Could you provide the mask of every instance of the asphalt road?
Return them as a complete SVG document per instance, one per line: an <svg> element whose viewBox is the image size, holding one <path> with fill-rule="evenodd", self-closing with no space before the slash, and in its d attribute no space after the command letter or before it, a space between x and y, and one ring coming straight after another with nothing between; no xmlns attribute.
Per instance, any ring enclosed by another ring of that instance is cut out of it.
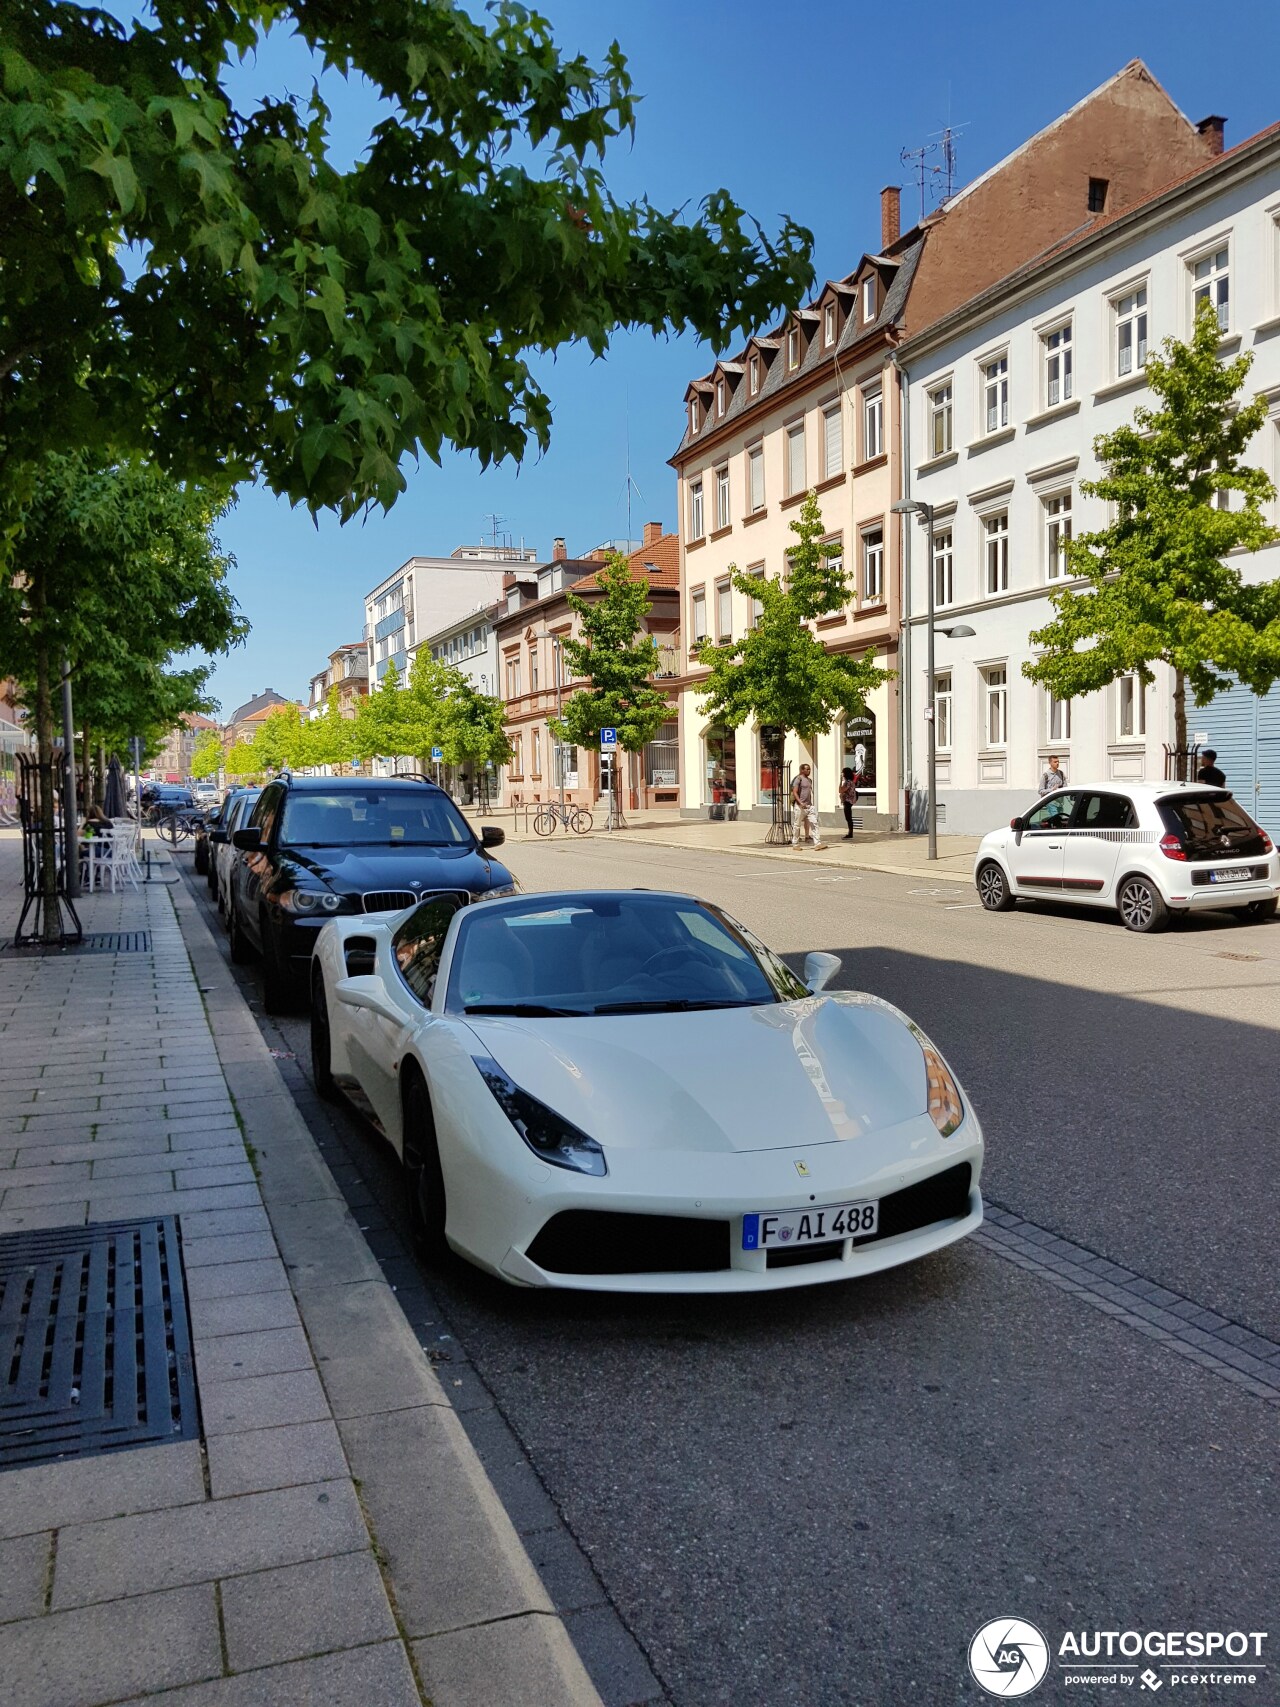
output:
<svg viewBox="0 0 1280 1707"><path fill-rule="evenodd" d="M690 1707L765 1702L821 1707L986 1700L965 1669L971 1635L990 1618L1029 1618L1057 1645L1067 1629L1275 1630L1276 1408L971 1242L911 1267L855 1284L742 1300L658 1300L517 1293L456 1263L424 1275L406 1252L396 1173L383 1144L352 1115L322 1109L305 1090L306 1021L262 1022L328 1157L415 1323L611 1707L660 1700ZM1026 910L991 918L963 887L800 864L598 841L510 847L508 862L529 889L622 883L686 889L715 899L791 957L819 947L844 954L844 984L870 989L905 1007L945 1051L977 1106L989 1141L983 1192L997 1203L1260 1333L1280 1337L1275 1280L1275 1120L1280 928L1199 920L1159 938L1137 939L1099 915ZM1280 1656L1258 1686L1179 1686L1178 1699L1280 1704ZM1056 1659L1035 1700L1108 1702L1126 1691L1101 1679L1069 1687Z"/></svg>

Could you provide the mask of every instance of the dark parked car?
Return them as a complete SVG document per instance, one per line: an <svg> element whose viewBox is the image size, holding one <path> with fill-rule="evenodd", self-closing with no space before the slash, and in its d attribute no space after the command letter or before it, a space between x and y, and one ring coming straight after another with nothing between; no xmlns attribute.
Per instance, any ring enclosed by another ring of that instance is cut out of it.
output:
<svg viewBox="0 0 1280 1707"><path fill-rule="evenodd" d="M423 780L285 776L266 785L245 827L231 832L235 855L231 863L227 909L232 960L242 964L254 949L262 956L267 1011L279 1011L305 990L312 945L320 927L337 913L392 912L416 905L430 895L449 893L465 902L517 890L510 871L488 854L506 839L501 828L485 825L479 838L442 788Z"/></svg>
<svg viewBox="0 0 1280 1707"><path fill-rule="evenodd" d="M233 789L228 791L219 804L208 812L196 825L194 831L195 870L198 874L205 875L210 893L217 896L217 875L214 849L225 837L235 799L251 791L244 789Z"/></svg>

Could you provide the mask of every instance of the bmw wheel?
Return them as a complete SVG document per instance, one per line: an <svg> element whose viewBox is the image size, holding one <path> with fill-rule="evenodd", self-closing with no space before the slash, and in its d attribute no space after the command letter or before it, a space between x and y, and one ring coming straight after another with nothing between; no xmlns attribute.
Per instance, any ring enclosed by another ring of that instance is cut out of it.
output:
<svg viewBox="0 0 1280 1707"><path fill-rule="evenodd" d="M331 1069L331 1052L330 1031L323 976L318 967L313 970L310 1021L310 1043L313 1080L318 1094L326 1100L336 1100L337 1092Z"/></svg>
<svg viewBox="0 0 1280 1707"><path fill-rule="evenodd" d="M1132 876L1125 879L1118 892L1117 905L1122 922L1131 931L1147 934L1163 930L1169 922L1169 911L1160 893L1149 879L1141 876Z"/></svg>
<svg viewBox="0 0 1280 1707"><path fill-rule="evenodd" d="M1016 902L1002 868L995 861L988 861L979 870L977 877L977 888L982 904L987 910L999 912L1010 910Z"/></svg>
<svg viewBox="0 0 1280 1707"><path fill-rule="evenodd" d="M250 958L250 946L244 935L235 901L234 892L228 896L226 909L229 941L229 953L232 963L238 965L246 965Z"/></svg>
<svg viewBox="0 0 1280 1707"><path fill-rule="evenodd" d="M425 1082L414 1067L406 1072L403 1087L403 1106L404 1122L403 1159L410 1212L418 1241L424 1254L432 1260L442 1257L447 1251L445 1236L446 1208L445 1189L430 1098Z"/></svg>

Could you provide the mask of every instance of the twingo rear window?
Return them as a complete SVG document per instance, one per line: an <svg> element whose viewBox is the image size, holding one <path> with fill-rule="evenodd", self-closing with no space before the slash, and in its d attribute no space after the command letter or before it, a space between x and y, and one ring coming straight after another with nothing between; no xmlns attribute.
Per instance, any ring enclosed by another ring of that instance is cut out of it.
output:
<svg viewBox="0 0 1280 1707"><path fill-rule="evenodd" d="M1189 853L1203 857L1237 857L1261 854L1264 846L1259 828L1229 792L1223 791L1209 795L1169 796L1159 801L1159 810L1167 829L1177 835Z"/></svg>

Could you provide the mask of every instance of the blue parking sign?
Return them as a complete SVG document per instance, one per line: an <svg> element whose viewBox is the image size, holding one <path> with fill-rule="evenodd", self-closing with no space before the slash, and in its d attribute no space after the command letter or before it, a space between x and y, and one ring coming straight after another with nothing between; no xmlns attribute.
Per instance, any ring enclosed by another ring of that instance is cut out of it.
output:
<svg viewBox="0 0 1280 1707"><path fill-rule="evenodd" d="M600 745L602 750L616 750L618 744L616 727L603 727L600 732Z"/></svg>
<svg viewBox="0 0 1280 1707"><path fill-rule="evenodd" d="M440 762L443 758L443 752L441 747L437 746L433 746L431 750L431 758L433 762Z"/></svg>

